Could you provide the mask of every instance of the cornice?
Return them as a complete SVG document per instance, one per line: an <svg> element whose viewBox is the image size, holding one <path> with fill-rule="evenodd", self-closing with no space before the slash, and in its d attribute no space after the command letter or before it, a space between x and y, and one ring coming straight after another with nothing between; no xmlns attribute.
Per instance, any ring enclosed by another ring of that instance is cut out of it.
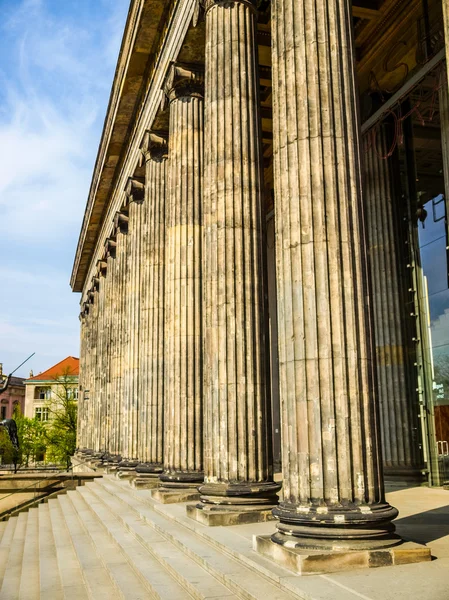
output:
<svg viewBox="0 0 449 600"><path fill-rule="evenodd" d="M179 0L131 0L130 6L114 78L103 130L82 225L70 281L73 291L82 291L94 256L99 235L107 212L111 196L127 153L128 144L132 134L136 117L136 110L140 110L140 105L143 92L147 84L146 80L151 66L157 57L157 49L164 33L163 24L170 6Z"/></svg>
<svg viewBox="0 0 449 600"><path fill-rule="evenodd" d="M84 282L89 281L90 274L94 272L96 259L102 256L106 240L111 234L111 230L115 214L123 208L123 192L130 174L134 173L136 168L142 161L141 145L146 131L151 129L161 104L162 88L166 73L172 63L175 62L191 22L194 9L195 0L175 0L175 4L168 23L164 28L164 37L152 67L152 74L139 113L135 119L132 136L127 145L127 152L113 188L110 193L106 210L99 233L96 238L95 248L90 253L89 265L77 287L72 286L74 291L84 291L81 301L83 301L88 288Z"/></svg>

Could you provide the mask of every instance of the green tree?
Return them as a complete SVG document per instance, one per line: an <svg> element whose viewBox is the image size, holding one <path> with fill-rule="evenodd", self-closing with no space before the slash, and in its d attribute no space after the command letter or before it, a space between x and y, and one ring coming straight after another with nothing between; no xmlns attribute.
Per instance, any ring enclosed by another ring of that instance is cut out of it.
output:
<svg viewBox="0 0 449 600"><path fill-rule="evenodd" d="M46 445L45 428L42 422L34 418L25 417L22 413L19 406L17 406L13 417L16 422L17 426L20 449L20 465L29 466L30 461L33 463L43 458L46 451Z"/></svg>
<svg viewBox="0 0 449 600"><path fill-rule="evenodd" d="M16 452L10 440L8 433L4 427L0 427L0 455L2 464L13 464L14 460L15 452Z"/></svg>
<svg viewBox="0 0 449 600"><path fill-rule="evenodd" d="M50 398L45 402L49 412L49 419L45 426L45 434L47 449L46 458L51 461L64 464L69 469L71 460L76 448L77 416L77 402L76 391L78 386L77 379L67 371L55 378L55 383L52 387L52 392Z"/></svg>

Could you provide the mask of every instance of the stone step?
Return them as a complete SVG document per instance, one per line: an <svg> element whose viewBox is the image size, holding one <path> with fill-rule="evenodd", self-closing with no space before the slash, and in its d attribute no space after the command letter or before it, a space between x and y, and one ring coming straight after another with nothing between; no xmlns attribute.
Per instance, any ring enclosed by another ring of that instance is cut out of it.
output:
<svg viewBox="0 0 449 600"><path fill-rule="evenodd" d="M23 565L20 582L19 596L19 600L40 600L39 583L40 576L39 571L39 517L37 508L33 508L28 511L27 516L27 522L26 531L23 554Z"/></svg>
<svg viewBox="0 0 449 600"><path fill-rule="evenodd" d="M127 509L120 501L108 498L101 497L93 492L89 486L77 490L91 510L95 512L114 537L119 538L120 533L135 536L140 543L155 560L159 570L163 567L177 583L179 587L179 598L194 598L198 600L204 600L210 598L222 598L228 600L237 600L238 597L193 561L188 558L163 536L141 521L139 517ZM99 490L104 496L108 496L107 492ZM174 596L166 596L171 599Z"/></svg>
<svg viewBox="0 0 449 600"><path fill-rule="evenodd" d="M55 543L57 564L65 600L88 600L89 596L84 580L81 567L76 554L69 531L65 523L61 507L57 499L49 501L48 505L51 524Z"/></svg>
<svg viewBox="0 0 449 600"><path fill-rule="evenodd" d="M0 521L0 544L3 536L3 534L7 525L7 520L3 521Z"/></svg>
<svg viewBox="0 0 449 600"><path fill-rule="evenodd" d="M163 600L186 600L192 597L174 579L171 575L161 568L161 564L149 554L140 542L126 529L118 518L107 510L94 494L88 500L88 506L98 516L111 537L126 554L130 563L139 575L144 579L151 590L151 597ZM81 499L85 503L85 487L76 489ZM154 533L155 538L160 539L158 535ZM75 493L70 493L69 498Z"/></svg>
<svg viewBox="0 0 449 600"><path fill-rule="evenodd" d="M57 501L59 502L66 526L69 532L76 554L82 570L85 583L87 587L90 598L97 600L118 600L123 597L116 586L109 573L102 563L92 542L84 527L81 519L78 515L70 500L68 495L58 497Z"/></svg>
<svg viewBox="0 0 449 600"><path fill-rule="evenodd" d="M11 543L13 538L15 529L17 524L18 517L14 517L6 521L6 526L0 544L0 590L3 581Z"/></svg>
<svg viewBox="0 0 449 600"><path fill-rule="evenodd" d="M149 581L144 578L133 568L127 544L128 540L124 539L124 551L110 534L103 518L99 517L78 492L69 493L69 498L97 550L102 561L124 598L128 600L138 600L155 596ZM140 555L144 554L143 547L139 547Z"/></svg>
<svg viewBox="0 0 449 600"><path fill-rule="evenodd" d="M300 577L269 559L253 551L253 537L256 528L258 534L270 534L274 529L274 522L224 527L208 527L187 516L186 511L186 504L172 505L165 505L157 502L144 490L135 490L130 488L126 484L107 477L104 481L117 487L113 494L120 492L125 493L126 497L133 496L143 502L157 513L162 515L171 520L177 527L181 525L220 552L235 559L241 564L246 565L253 572L261 575L297 599L305 599L332 598L332 600L357 600L357 595L344 588L334 587L330 592L328 580L321 578Z"/></svg>
<svg viewBox="0 0 449 600"><path fill-rule="evenodd" d="M253 548L252 537L255 528L254 524L222 527L207 527L186 515L186 504L166 505L155 502L153 498L143 490L136 490L132 489L131 494L138 499L147 504L156 512L185 527L220 551L245 564L253 570L282 587L281 579L286 578L291 578L292 573L288 570L259 554L254 552ZM270 533L273 529L273 522L264 522L256 525L264 533ZM107 478L108 482L115 483L114 479ZM288 591L296 591L287 586ZM126 491L126 487L122 487L122 491ZM252 532L248 535L244 535L248 531ZM236 535L237 530L239 535Z"/></svg>
<svg viewBox="0 0 449 600"><path fill-rule="evenodd" d="M27 525L27 514L23 513L18 516L14 534L9 547L9 552L5 567L5 570L0 595L1 600L18 600L23 560L24 544Z"/></svg>
<svg viewBox="0 0 449 600"><path fill-rule="evenodd" d="M125 514L123 504L126 508L126 514L141 517L156 531L162 535L187 556L216 578L239 597L249 600L257 600L261 598L268 597L273 600L290 600L297 599L299 595L293 595L270 582L269 580L232 557L215 548L205 540L200 538L184 526L155 511L152 506L129 493L130 487L126 487L121 483L105 478L98 481L98 485L89 484L88 489L94 491L122 520ZM138 536L144 544L145 539Z"/></svg>
<svg viewBox="0 0 449 600"><path fill-rule="evenodd" d="M50 517L48 504L41 504L38 508L38 535L39 557L39 586L41 599L50 598L53 600L63 600L63 590L58 569L55 542Z"/></svg>

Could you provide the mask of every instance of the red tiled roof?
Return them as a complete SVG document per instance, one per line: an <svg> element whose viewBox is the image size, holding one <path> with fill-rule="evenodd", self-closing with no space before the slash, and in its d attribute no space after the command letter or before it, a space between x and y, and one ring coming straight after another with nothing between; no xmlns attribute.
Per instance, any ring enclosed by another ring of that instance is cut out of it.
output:
<svg viewBox="0 0 449 600"><path fill-rule="evenodd" d="M26 380L26 381L43 380L52 380L65 375L71 376L75 376L79 375L79 359L75 357L69 356L47 370L37 375Z"/></svg>

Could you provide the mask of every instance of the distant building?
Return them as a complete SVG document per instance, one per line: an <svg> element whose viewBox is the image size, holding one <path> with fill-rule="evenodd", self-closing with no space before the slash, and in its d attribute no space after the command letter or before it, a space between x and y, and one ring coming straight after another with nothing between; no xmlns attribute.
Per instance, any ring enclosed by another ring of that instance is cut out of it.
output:
<svg viewBox="0 0 449 600"><path fill-rule="evenodd" d="M23 413L24 410L25 398L25 390L24 379L19 377L12 377L7 390L0 394L0 420L8 418L12 418L15 407L19 405ZM0 380L3 380L3 366L0 362Z"/></svg>
<svg viewBox="0 0 449 600"><path fill-rule="evenodd" d="M65 386L74 399L78 399L79 359L71 356L70 356L43 372L24 381L26 389L24 415L30 418L35 417L42 421L49 421L49 409L48 405L51 398L61 394Z"/></svg>

